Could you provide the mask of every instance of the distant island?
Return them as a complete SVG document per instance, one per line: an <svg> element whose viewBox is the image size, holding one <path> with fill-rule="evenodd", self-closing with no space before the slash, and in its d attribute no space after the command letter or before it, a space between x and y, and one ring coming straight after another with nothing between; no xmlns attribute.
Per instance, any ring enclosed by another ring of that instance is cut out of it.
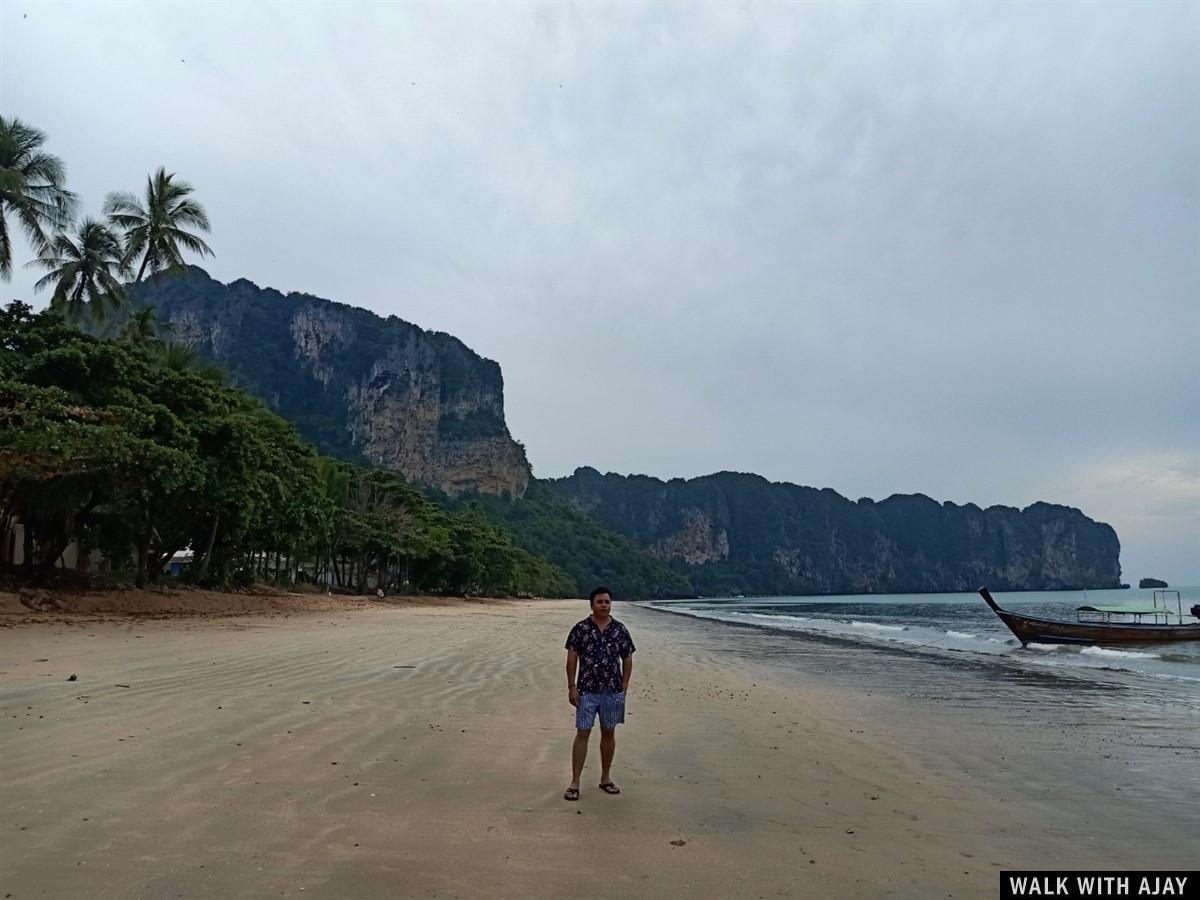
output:
<svg viewBox="0 0 1200 900"><path fill-rule="evenodd" d="M1001 590L1071 590L1120 586L1119 541L1114 529L1070 507L1038 502L1023 509L936 501L925 495L894 495L880 501L864 498L854 501L831 490L771 481L755 474L726 472L689 479L662 480L642 475L625 476L581 466L572 476L545 481L553 491L592 519L628 539L688 578L695 592L705 596L810 595L971 591L982 584Z"/></svg>
<svg viewBox="0 0 1200 900"><path fill-rule="evenodd" d="M1142 578L1139 582L1139 588L1144 589L1159 589L1168 588L1169 586L1167 582L1153 578Z"/></svg>

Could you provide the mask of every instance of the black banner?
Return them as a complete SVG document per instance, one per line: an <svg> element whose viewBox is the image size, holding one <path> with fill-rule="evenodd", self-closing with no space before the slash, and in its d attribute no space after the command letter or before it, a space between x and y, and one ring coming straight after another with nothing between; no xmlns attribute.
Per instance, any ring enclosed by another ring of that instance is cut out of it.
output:
<svg viewBox="0 0 1200 900"><path fill-rule="evenodd" d="M1191 900L1200 900L1200 873L1193 871L1001 871L1000 876L1000 900L1035 897L1082 898L1105 897L1157 898L1187 898Z"/></svg>

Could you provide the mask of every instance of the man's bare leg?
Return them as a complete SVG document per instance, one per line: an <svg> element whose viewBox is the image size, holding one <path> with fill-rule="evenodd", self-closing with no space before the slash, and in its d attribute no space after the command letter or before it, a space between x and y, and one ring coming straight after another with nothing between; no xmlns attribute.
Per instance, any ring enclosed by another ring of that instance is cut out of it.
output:
<svg viewBox="0 0 1200 900"><path fill-rule="evenodd" d="M578 789L587 754L591 729L577 729L572 748L572 781L570 787Z"/></svg>
<svg viewBox="0 0 1200 900"><path fill-rule="evenodd" d="M601 737L600 744L602 768L600 783L605 784L611 783L610 771L615 752L615 728L606 729L601 726Z"/></svg>

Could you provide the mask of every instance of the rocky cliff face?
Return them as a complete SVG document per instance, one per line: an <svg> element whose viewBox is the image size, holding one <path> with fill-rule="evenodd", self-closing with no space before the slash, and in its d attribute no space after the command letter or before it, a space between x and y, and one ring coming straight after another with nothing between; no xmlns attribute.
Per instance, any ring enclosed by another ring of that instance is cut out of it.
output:
<svg viewBox="0 0 1200 900"><path fill-rule="evenodd" d="M450 335L428 332L394 317L383 319L367 311L303 294L284 294L240 280L224 286L194 267L181 276L151 279L133 291L134 306L156 305L159 321L169 324L172 337L228 368L236 385L262 397L273 410L296 423L302 435L328 454L365 460L398 471L410 480L456 494L466 491L523 496L531 474L523 448L510 436L504 420L502 375L497 363L483 359Z"/></svg>
<svg viewBox="0 0 1200 900"><path fill-rule="evenodd" d="M552 489L607 526L628 536L661 558L686 562L690 579L700 593L807 594L966 591L985 584L1000 591L1119 587L1119 542L1113 529L1068 507L1037 503L1025 509L939 503L922 495L896 495L878 503L865 498L854 503L832 491L769 482L759 476L731 473L667 482L641 476L604 475L585 467L567 478L550 481Z"/></svg>

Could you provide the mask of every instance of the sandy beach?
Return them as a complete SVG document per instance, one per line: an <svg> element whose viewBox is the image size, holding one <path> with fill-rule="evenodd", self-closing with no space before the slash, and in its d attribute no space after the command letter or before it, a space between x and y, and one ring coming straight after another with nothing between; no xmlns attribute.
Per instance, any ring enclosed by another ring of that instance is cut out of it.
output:
<svg viewBox="0 0 1200 900"><path fill-rule="evenodd" d="M4 787L0 803L0 897L269 897L996 897L999 869L1135 867L1110 855L1117 824L1087 832L1081 813L1012 801L1010 769L991 776L938 764L920 718L879 715L882 697L816 683L798 683L706 639L704 631L663 613L616 604L638 645L627 723L620 731L614 776L623 793L610 797L597 790L598 747L594 738L580 803L565 802L573 712L566 700L562 645L570 625L587 614L586 601L345 600L294 596L235 602L220 614L120 615L94 607L83 613L31 614L6 594L0 610L0 713ZM1185 847L1157 861L1183 863Z"/></svg>

